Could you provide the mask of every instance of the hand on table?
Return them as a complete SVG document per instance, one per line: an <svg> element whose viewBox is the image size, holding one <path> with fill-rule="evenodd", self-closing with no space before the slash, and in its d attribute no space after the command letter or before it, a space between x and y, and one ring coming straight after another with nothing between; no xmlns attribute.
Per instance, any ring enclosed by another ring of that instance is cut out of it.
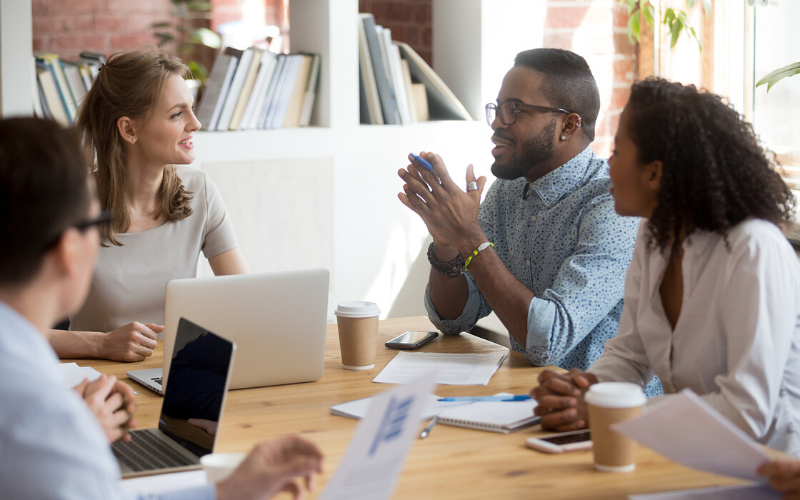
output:
<svg viewBox="0 0 800 500"><path fill-rule="evenodd" d="M784 500L800 500L800 460L775 460L764 464L759 467L757 471L759 475L768 476L768 485L772 488L783 493Z"/></svg>
<svg viewBox="0 0 800 500"><path fill-rule="evenodd" d="M288 492L295 498L303 498L305 491L295 480L303 478L305 489L311 491L314 487L314 473L322 473L322 455L320 450L311 442L299 436L287 436L257 445L234 472L225 480L217 484L217 500L265 500L280 492Z"/></svg>
<svg viewBox="0 0 800 500"><path fill-rule="evenodd" d="M118 440L124 442L130 441L129 429L133 428L137 425L133 417L136 407L133 389L127 384L118 380L113 376L102 375L97 379L91 382L87 379L73 388L83 399L103 429L109 442L112 443Z"/></svg>
<svg viewBox="0 0 800 500"><path fill-rule="evenodd" d="M540 385L531 390L531 397L537 400L538 404L534 411L536 415L542 417L542 429L564 432L581 429L588 427L588 415L583 397L589 386L599 382L593 374L576 369L572 369L566 374L560 374L550 370L545 370L539 375L538 380Z"/></svg>
<svg viewBox="0 0 800 500"><path fill-rule="evenodd" d="M454 259L458 251L458 242L470 236L482 243L485 239L478 223L478 215L481 196L486 182L486 177L475 178L472 164L467 167L466 182L477 182L478 189L466 192L456 185L449 175L444 163L440 157L432 153L421 152L420 156L429 162L435 168L433 173L413 163L398 171L398 175L405 181L403 188L405 193L398 193L400 201L421 217L436 243L437 258L444 262Z"/></svg>
<svg viewBox="0 0 800 500"><path fill-rule="evenodd" d="M101 344L98 357L118 361L132 362L141 361L152 355L157 345L156 340L158 334L164 330L164 326L149 323L143 324L136 322L132 322L106 334L101 337Z"/></svg>

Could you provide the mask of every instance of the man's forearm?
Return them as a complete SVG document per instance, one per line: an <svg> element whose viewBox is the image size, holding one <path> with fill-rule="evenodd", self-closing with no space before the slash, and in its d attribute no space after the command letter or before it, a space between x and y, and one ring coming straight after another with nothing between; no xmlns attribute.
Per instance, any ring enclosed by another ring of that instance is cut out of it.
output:
<svg viewBox="0 0 800 500"><path fill-rule="evenodd" d="M469 266L471 276L486 301L491 308L524 350L527 346L528 324L528 310L534 294L510 272L493 248L488 248L473 258Z"/></svg>
<svg viewBox="0 0 800 500"><path fill-rule="evenodd" d="M97 332L84 332L57 330L50 330L45 333L51 346L59 358L75 358L100 357L100 336L104 334Z"/></svg>

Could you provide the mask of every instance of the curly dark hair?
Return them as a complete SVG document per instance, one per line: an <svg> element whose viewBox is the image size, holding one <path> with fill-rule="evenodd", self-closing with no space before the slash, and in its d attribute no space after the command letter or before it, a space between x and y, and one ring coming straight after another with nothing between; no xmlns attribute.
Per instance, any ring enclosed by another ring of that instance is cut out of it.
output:
<svg viewBox="0 0 800 500"><path fill-rule="evenodd" d="M696 229L717 233L725 237L733 227L750 217L763 219L779 225L790 220L795 204L795 198L759 145L751 124L744 122L739 114L719 96L709 92L696 90L695 86L669 82L659 78L649 78L633 84L629 101L625 109L629 133L638 150L639 160L644 164L660 160L663 166L660 188L657 198L657 205L649 221L650 242L663 250L671 245L674 253L680 251L680 239L672 235L686 235Z"/></svg>

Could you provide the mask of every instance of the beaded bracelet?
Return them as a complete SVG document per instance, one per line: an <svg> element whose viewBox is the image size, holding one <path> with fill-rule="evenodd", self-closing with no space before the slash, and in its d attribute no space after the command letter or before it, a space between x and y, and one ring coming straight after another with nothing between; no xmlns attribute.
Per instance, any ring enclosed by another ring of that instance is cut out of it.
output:
<svg viewBox="0 0 800 500"><path fill-rule="evenodd" d="M434 243L431 243L427 252L428 259L432 267L441 274L448 277L457 277L461 275L465 269L463 257L459 254L455 259L445 263L440 262L436 260L434 252Z"/></svg>
<svg viewBox="0 0 800 500"><path fill-rule="evenodd" d="M494 244L491 242L484 242L475 250L472 253L466 260L464 266L464 270L468 272L468 267L472 259L476 256L482 251L490 247L494 247Z"/></svg>

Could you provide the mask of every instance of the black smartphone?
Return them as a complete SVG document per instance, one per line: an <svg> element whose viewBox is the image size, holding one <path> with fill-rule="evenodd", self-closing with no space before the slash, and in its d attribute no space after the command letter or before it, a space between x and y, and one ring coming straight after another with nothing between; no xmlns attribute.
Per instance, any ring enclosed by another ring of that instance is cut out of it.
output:
<svg viewBox="0 0 800 500"><path fill-rule="evenodd" d="M416 349L438 337L438 332L412 331L408 331L385 343L386 348L399 349Z"/></svg>

